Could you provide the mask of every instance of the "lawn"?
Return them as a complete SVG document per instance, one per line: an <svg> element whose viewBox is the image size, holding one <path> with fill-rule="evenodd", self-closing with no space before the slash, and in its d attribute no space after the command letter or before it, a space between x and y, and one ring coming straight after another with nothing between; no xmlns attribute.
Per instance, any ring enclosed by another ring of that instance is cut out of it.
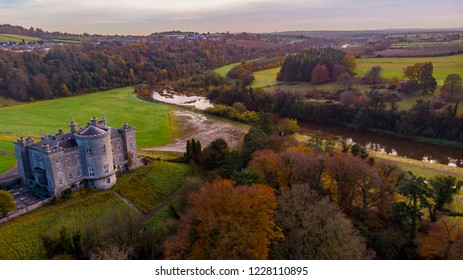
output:
<svg viewBox="0 0 463 280"><path fill-rule="evenodd" d="M43 134L56 134L60 128L64 131L69 131L68 123L74 119L80 126L87 124L91 117L103 118L105 115L109 125L115 127L121 127L124 121L137 128L137 143L139 148L156 146L169 143L171 139L169 125L167 105L143 101L137 98L131 87L126 87L107 91L81 95L80 96L56 99L0 108L0 140L9 141L14 137L21 136L35 136Z"/></svg>
<svg viewBox="0 0 463 280"><path fill-rule="evenodd" d="M12 152L16 151L14 149L14 146L12 142L8 141L0 141L0 150L4 150Z"/></svg>
<svg viewBox="0 0 463 280"><path fill-rule="evenodd" d="M401 79L403 78L403 68L407 67L419 62L432 62L434 71L433 74L439 86L442 86L445 79L448 74L463 74L463 54L459 55L438 57L427 57L405 58L373 58L357 59L357 69L356 71L357 75L362 76L374 66L380 66L383 70L381 74L386 78L390 78L395 75Z"/></svg>
<svg viewBox="0 0 463 280"><path fill-rule="evenodd" d="M41 40L40 38L27 36L12 34L6 34L2 33L1 35L0 33L0 42L20 42L23 40L27 43L31 41L36 41Z"/></svg>
<svg viewBox="0 0 463 280"><path fill-rule="evenodd" d="M214 71L220 75L220 76L225 77L226 77L227 74L232 68L241 63L242 62L236 62L238 63L234 63L230 64L217 68L212 71Z"/></svg>
<svg viewBox="0 0 463 280"><path fill-rule="evenodd" d="M189 169L188 165L184 164L156 161L154 164L140 168L127 176L124 177L119 180L114 187L116 191L134 203L142 212L146 214L160 205L177 191L181 187L185 180L185 175Z"/></svg>
<svg viewBox="0 0 463 280"><path fill-rule="evenodd" d="M102 192L98 191L84 194L66 201L62 201L55 204L50 204L28 214L22 216L10 222L0 225L0 259L13 259L20 260L29 259L46 259L46 254L45 249L42 244L41 236L56 236L62 227L64 227L69 230L84 230L87 223L102 221L106 218L110 219L114 212L135 214L130 208L111 191ZM101 235L104 236L106 228L101 225L98 230Z"/></svg>
<svg viewBox="0 0 463 280"><path fill-rule="evenodd" d="M7 171L13 167L16 163L16 159L15 156L7 154L1 153L0 154L0 174L1 174Z"/></svg>

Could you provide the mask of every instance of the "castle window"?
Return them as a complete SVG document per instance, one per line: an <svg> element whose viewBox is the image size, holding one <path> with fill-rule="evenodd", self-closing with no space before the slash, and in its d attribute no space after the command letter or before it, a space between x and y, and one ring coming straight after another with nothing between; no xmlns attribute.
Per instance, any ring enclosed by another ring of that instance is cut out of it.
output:
<svg viewBox="0 0 463 280"><path fill-rule="evenodd" d="M81 169L78 169L77 172L77 176L80 177L82 176L82 172Z"/></svg>
<svg viewBox="0 0 463 280"><path fill-rule="evenodd" d="M109 178L106 179L106 184L110 184L111 183L111 179Z"/></svg>
<svg viewBox="0 0 463 280"><path fill-rule="evenodd" d="M73 174L71 173L69 174L68 175L69 180L73 179Z"/></svg>
<svg viewBox="0 0 463 280"><path fill-rule="evenodd" d="M106 153L106 146L104 143L102 146L102 153Z"/></svg>
<svg viewBox="0 0 463 280"><path fill-rule="evenodd" d="M75 164L78 165L79 165L79 159L76 159Z"/></svg>
<svg viewBox="0 0 463 280"><path fill-rule="evenodd" d="M133 145L135 144L131 143L129 144L130 148L133 148L135 146Z"/></svg>
<svg viewBox="0 0 463 280"><path fill-rule="evenodd" d="M88 167L88 170L89 176L94 176L95 175L94 172L94 168L92 167Z"/></svg>
<svg viewBox="0 0 463 280"><path fill-rule="evenodd" d="M64 184L63 183L63 179L61 178L59 178L58 183L60 185Z"/></svg>
<svg viewBox="0 0 463 280"><path fill-rule="evenodd" d="M121 161L123 160L122 154L119 154L118 158L120 162Z"/></svg>
<svg viewBox="0 0 463 280"><path fill-rule="evenodd" d="M86 149L86 155L91 155L91 148L87 146Z"/></svg>
<svg viewBox="0 0 463 280"><path fill-rule="evenodd" d="M121 151L121 147L122 146L118 145L118 151Z"/></svg>
<svg viewBox="0 0 463 280"><path fill-rule="evenodd" d="M109 173L109 164L106 164L102 167L104 168L104 172L105 174Z"/></svg>

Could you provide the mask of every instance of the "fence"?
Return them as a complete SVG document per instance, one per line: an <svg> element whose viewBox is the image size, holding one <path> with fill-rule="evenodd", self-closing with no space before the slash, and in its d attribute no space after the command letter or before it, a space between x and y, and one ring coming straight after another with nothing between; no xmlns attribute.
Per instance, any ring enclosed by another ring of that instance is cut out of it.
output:
<svg viewBox="0 0 463 280"><path fill-rule="evenodd" d="M0 224L7 222L22 215L39 208L52 201L53 199L54 198L49 198L45 200L43 200L33 205L27 206L23 209L17 211L10 215L5 215L7 216L1 219L0 220Z"/></svg>

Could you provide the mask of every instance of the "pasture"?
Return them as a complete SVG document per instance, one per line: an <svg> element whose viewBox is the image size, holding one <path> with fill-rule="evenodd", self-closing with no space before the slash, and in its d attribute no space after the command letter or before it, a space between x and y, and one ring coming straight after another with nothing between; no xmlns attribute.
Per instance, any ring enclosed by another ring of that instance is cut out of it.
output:
<svg viewBox="0 0 463 280"><path fill-rule="evenodd" d="M4 154L5 153L0 153L0 174L1 174L7 171L13 167L16 163L16 159L14 155Z"/></svg>
<svg viewBox="0 0 463 280"><path fill-rule="evenodd" d="M2 33L1 35L0 33L0 42L22 42L23 39L26 43L33 41L36 41L41 40L40 38L27 36L20 35L14 34L6 34Z"/></svg>
<svg viewBox="0 0 463 280"><path fill-rule="evenodd" d="M218 74L223 77L226 77L227 74L232 68L241 63L242 62L236 62L238 63L234 63L223 66L219 68L214 69L213 71L214 71Z"/></svg>
<svg viewBox="0 0 463 280"><path fill-rule="evenodd" d="M20 136L36 136L44 134L56 134L60 128L64 131L69 131L68 123L74 120L80 126L87 124L91 117L102 118L106 116L109 126L120 127L124 121L137 129L137 144L139 148L156 146L169 143L171 139L169 125L167 105L148 102L138 99L131 87L127 87L72 97L30 103L0 108L0 140L9 141Z"/></svg>

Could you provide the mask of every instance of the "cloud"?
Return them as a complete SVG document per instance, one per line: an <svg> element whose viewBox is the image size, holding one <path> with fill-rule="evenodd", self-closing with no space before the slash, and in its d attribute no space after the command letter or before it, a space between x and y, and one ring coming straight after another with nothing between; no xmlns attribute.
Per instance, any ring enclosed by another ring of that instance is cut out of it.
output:
<svg viewBox="0 0 463 280"><path fill-rule="evenodd" d="M287 0L283 1L269 0L204 0L200 1L186 0L82 0L78 1L56 0L2 0L2 21L6 23L38 27L48 30L56 30L81 33L83 32L113 34L148 34L152 32L176 29L194 31L232 31L269 32L277 30L354 29L406 28L415 27L463 27L461 15L463 11L461 0L442 0L438 1L428 0L393 0L387 1L355 0Z"/></svg>

